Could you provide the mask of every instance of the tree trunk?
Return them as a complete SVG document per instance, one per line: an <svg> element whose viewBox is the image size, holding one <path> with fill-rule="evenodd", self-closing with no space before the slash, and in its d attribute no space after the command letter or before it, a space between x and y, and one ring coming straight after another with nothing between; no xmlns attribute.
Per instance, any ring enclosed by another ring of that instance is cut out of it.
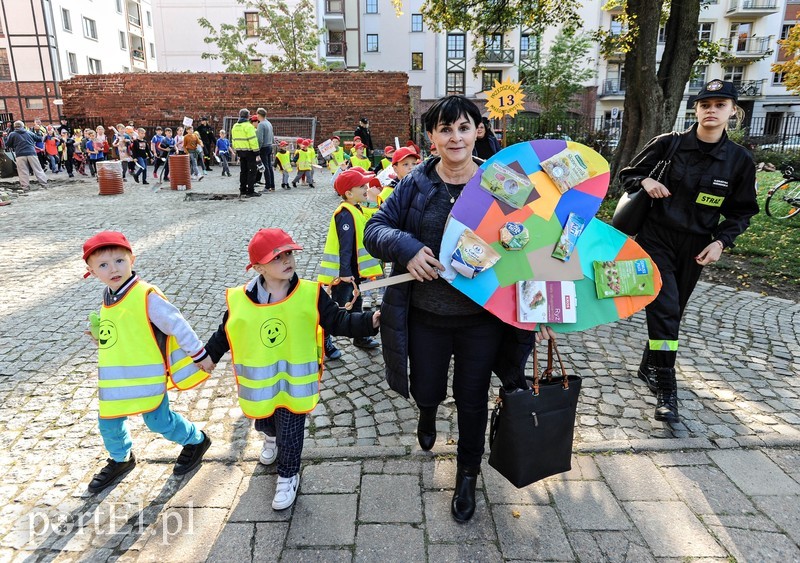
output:
<svg viewBox="0 0 800 563"><path fill-rule="evenodd" d="M612 179L616 180L619 170L628 164L647 142L656 135L672 130L693 65L698 56L697 43L697 30L700 6L699 0L672 0L669 17L666 24L666 42L660 65L656 60L656 53L662 0L627 0L627 10L628 18L637 26L637 36L625 57L626 92L620 143L611 162Z"/></svg>

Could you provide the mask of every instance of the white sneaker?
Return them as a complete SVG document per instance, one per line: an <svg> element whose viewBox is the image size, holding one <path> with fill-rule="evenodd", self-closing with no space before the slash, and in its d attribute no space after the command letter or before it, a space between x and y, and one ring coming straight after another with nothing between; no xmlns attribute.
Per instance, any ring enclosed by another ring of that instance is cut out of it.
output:
<svg viewBox="0 0 800 563"><path fill-rule="evenodd" d="M266 436L259 459L259 462L264 465L270 465L275 462L278 452L276 442L276 437Z"/></svg>
<svg viewBox="0 0 800 563"><path fill-rule="evenodd" d="M278 477L277 482L275 495L271 505L274 510L282 510L290 507L294 503L299 487L299 473L289 478Z"/></svg>

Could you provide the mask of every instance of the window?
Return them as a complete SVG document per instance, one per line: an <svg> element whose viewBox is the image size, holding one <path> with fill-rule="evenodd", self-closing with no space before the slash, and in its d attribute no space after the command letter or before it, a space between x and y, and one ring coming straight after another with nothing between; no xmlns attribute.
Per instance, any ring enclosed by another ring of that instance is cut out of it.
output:
<svg viewBox="0 0 800 563"><path fill-rule="evenodd" d="M411 32L423 32L423 19L422 14L412 14L411 19Z"/></svg>
<svg viewBox="0 0 800 563"><path fill-rule="evenodd" d="M245 12L246 32L246 37L254 37L258 36L259 22L259 16L257 12Z"/></svg>
<svg viewBox="0 0 800 563"><path fill-rule="evenodd" d="M43 98L39 97L37 98L26 98L25 100L26 108L28 109L37 110L44 109L44 102Z"/></svg>
<svg viewBox="0 0 800 563"><path fill-rule="evenodd" d="M261 59L260 58L250 59L250 68L255 72L261 72L263 69L263 63Z"/></svg>
<svg viewBox="0 0 800 563"><path fill-rule="evenodd" d="M152 27L152 18L151 13L150 11L146 11L146 17L147 25L148 27Z"/></svg>
<svg viewBox="0 0 800 563"><path fill-rule="evenodd" d="M498 52L503 49L503 34L491 34L484 37L484 45L486 50L496 51Z"/></svg>
<svg viewBox="0 0 800 563"><path fill-rule="evenodd" d="M378 34L367 34L366 39L367 52L379 52Z"/></svg>
<svg viewBox="0 0 800 563"><path fill-rule="evenodd" d="M780 39L783 40L787 39L790 31L793 26L794 28L794 24L784 24L781 29Z"/></svg>
<svg viewBox="0 0 800 563"><path fill-rule="evenodd" d="M619 16L612 16L610 27L610 35L617 36L627 32L627 27L620 18Z"/></svg>
<svg viewBox="0 0 800 563"><path fill-rule="evenodd" d="M70 74L75 75L79 74L78 66L77 57L75 53L67 52L67 56L68 68Z"/></svg>
<svg viewBox="0 0 800 563"><path fill-rule="evenodd" d="M154 59L155 59L155 48L154 43L150 42L149 45L149 58Z"/></svg>
<svg viewBox="0 0 800 563"><path fill-rule="evenodd" d="M538 51L538 36L526 34L521 36L520 43L520 60L529 59L535 59L535 56Z"/></svg>
<svg viewBox="0 0 800 563"><path fill-rule="evenodd" d="M116 0L116 10L118 13L122 13L123 12L122 5L122 0Z"/></svg>
<svg viewBox="0 0 800 563"><path fill-rule="evenodd" d="M784 84L785 78L785 73L783 72L775 72L777 73L773 73L772 82L773 85L780 85Z"/></svg>
<svg viewBox="0 0 800 563"><path fill-rule="evenodd" d="M502 82L502 71L483 71L482 76L482 91L488 91L493 89L495 85L495 81Z"/></svg>
<svg viewBox="0 0 800 563"><path fill-rule="evenodd" d="M666 26L662 24L659 28L658 32L658 36L657 40L658 44L664 44L666 41Z"/></svg>
<svg viewBox="0 0 800 563"><path fill-rule="evenodd" d="M735 23L731 24L729 38L732 46L738 51L747 51L750 37L752 34L752 29L753 25L752 22L744 22L740 23Z"/></svg>
<svg viewBox="0 0 800 563"><path fill-rule="evenodd" d="M0 99L0 112L5 112L7 111L5 99Z"/></svg>
<svg viewBox="0 0 800 563"><path fill-rule="evenodd" d="M11 75L9 62L8 60L7 49L3 48L0 48L0 80L11 80Z"/></svg>
<svg viewBox="0 0 800 563"><path fill-rule="evenodd" d="M64 30L71 33L72 31L70 11L67 9L63 8L61 9L62 21L62 26Z"/></svg>
<svg viewBox="0 0 800 563"><path fill-rule="evenodd" d="M84 36L88 38L96 40L98 39L97 32L96 24L94 20L84 17L83 18L83 28Z"/></svg>
<svg viewBox="0 0 800 563"><path fill-rule="evenodd" d="M102 70L101 61L93 58L88 58L88 70L89 74L101 74Z"/></svg>
<svg viewBox="0 0 800 563"><path fill-rule="evenodd" d="M465 34L448 34L447 39L447 58L452 59L465 59Z"/></svg>
<svg viewBox="0 0 800 563"><path fill-rule="evenodd" d="M123 31L119 31L119 35L120 49L125 50L127 50L127 44L126 33Z"/></svg>
<svg viewBox="0 0 800 563"><path fill-rule="evenodd" d="M698 24L698 40L700 41L711 42L713 35L713 22L704 22Z"/></svg>
<svg viewBox="0 0 800 563"><path fill-rule="evenodd" d="M411 70L423 70L423 52L412 52L411 57Z"/></svg>
<svg viewBox="0 0 800 563"><path fill-rule="evenodd" d="M369 14L377 14L378 12L378 4L377 0L366 0L366 13Z"/></svg>
<svg viewBox="0 0 800 563"><path fill-rule="evenodd" d="M345 49L345 35L343 31L329 31L326 49L326 57L344 57Z"/></svg>
<svg viewBox="0 0 800 563"><path fill-rule="evenodd" d="M463 95L465 92L465 73L458 71L454 72L452 71L447 73L447 91L446 95Z"/></svg>
<svg viewBox="0 0 800 563"><path fill-rule="evenodd" d="M690 90L699 90L703 88L707 81L708 65L695 65L692 70L689 86Z"/></svg>
<svg viewBox="0 0 800 563"><path fill-rule="evenodd" d="M732 82L737 85L740 85L743 79L744 69L743 64L738 66L734 66L724 67L724 75L723 80Z"/></svg>

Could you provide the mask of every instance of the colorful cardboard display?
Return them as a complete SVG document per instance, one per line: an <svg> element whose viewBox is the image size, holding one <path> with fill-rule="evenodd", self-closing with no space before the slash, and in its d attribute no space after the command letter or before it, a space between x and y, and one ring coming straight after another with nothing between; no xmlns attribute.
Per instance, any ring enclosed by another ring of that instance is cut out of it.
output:
<svg viewBox="0 0 800 563"><path fill-rule="evenodd" d="M439 260L446 266L442 276L456 288L506 323L526 329L534 329L536 324L517 322L516 295L516 282L523 280L552 281L575 280L577 299L577 323L548 325L558 332L573 332L625 318L642 309L655 298L661 286L661 276L655 269L655 295L597 300L592 261L622 260L649 257L640 246L618 230L594 218L607 191L610 177L608 164L602 156L590 148L577 143L558 140L536 140L517 144L502 150L486 161L467 184L452 210L443 235ZM450 265L450 258L465 227L471 229L502 256L494 266L471 279L457 274ZM535 185L523 207L517 209L497 199L480 186L482 174L493 162L497 162L529 178ZM591 177L563 194L541 167L540 162L567 148L577 151L590 168ZM587 223L569 262L565 263L550 256L571 211L586 219ZM523 223L531 236L523 250L511 251L504 248L499 239L500 228L509 221Z"/></svg>

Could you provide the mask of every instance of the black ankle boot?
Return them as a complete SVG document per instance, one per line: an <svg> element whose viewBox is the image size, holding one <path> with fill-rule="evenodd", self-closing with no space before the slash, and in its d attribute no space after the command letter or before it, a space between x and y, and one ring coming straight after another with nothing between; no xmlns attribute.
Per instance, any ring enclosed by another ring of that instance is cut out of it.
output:
<svg viewBox="0 0 800 563"><path fill-rule="evenodd" d="M669 423L676 423L680 422L677 404L677 385L675 372L674 368L657 368L657 401L655 413L655 419L659 421L665 421Z"/></svg>
<svg viewBox="0 0 800 563"><path fill-rule="evenodd" d="M647 343L645 347L640 365L637 374L639 378L646 383L650 391L657 394L657 389L656 374L657 368L650 363L650 353L649 346Z"/></svg>
<svg viewBox="0 0 800 563"><path fill-rule="evenodd" d="M435 425L438 408L438 406L432 407L419 407L420 411L417 432L417 436L420 447L425 451L431 450L435 443L436 439L436 429Z"/></svg>
<svg viewBox="0 0 800 563"><path fill-rule="evenodd" d="M451 512L453 517L457 522L464 523L470 520L474 513L476 505L475 497L475 493L478 475L480 472L480 466L464 466L459 464L457 470L455 489L451 504Z"/></svg>

